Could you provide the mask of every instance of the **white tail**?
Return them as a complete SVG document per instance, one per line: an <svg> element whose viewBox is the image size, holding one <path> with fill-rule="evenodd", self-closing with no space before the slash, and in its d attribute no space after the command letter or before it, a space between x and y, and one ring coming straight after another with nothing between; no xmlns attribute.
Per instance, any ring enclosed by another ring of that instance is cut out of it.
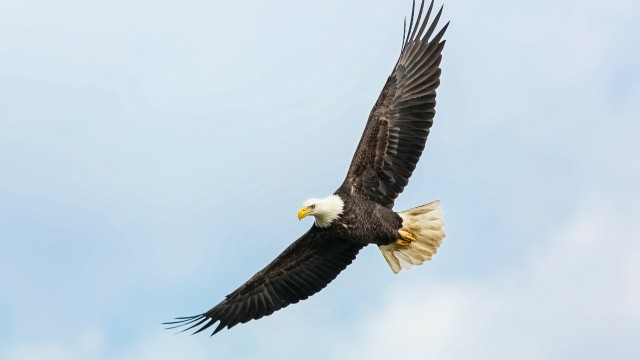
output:
<svg viewBox="0 0 640 360"><path fill-rule="evenodd" d="M443 212L440 207L440 200L431 202L431 203L397 213L402 218L403 222L402 230L407 231L414 235L416 241L411 242L405 246L394 243L387 245L379 245L379 249L394 273L398 273L403 269L409 269L415 265L420 265L427 261L431 260L445 236L444 227Z"/></svg>

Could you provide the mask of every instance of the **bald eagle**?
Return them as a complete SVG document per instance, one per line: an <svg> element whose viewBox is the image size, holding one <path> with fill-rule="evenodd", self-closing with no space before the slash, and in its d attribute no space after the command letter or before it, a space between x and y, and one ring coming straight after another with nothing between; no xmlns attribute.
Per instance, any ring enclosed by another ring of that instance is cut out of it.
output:
<svg viewBox="0 0 640 360"><path fill-rule="evenodd" d="M395 200L405 187L423 151L435 115L436 91L439 85L441 56L445 43L442 39L449 22L435 33L442 11L442 6L429 26L429 20L433 7L432 0L423 19L424 0L414 21L415 0L408 29L406 24L399 58L371 112L344 181L333 194L325 198L306 200L298 212L298 218L315 217L314 223L308 231L288 247L273 261L210 310L198 315L178 318L166 324L173 328L188 326L184 331L198 327L196 334L218 323L211 336L223 329L266 316L319 292L353 261L360 250L371 243L377 245L394 274L432 259L444 237L442 212L437 201L400 212L392 211Z"/></svg>

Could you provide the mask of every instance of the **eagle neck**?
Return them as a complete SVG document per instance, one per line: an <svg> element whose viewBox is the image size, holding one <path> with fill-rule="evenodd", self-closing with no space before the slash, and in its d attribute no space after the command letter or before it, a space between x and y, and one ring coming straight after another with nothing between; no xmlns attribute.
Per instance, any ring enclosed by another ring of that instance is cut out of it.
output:
<svg viewBox="0 0 640 360"><path fill-rule="evenodd" d="M322 200L318 203L318 207L315 214L315 223L317 227L323 228L327 228L343 213L344 209L344 202L339 196L334 194Z"/></svg>

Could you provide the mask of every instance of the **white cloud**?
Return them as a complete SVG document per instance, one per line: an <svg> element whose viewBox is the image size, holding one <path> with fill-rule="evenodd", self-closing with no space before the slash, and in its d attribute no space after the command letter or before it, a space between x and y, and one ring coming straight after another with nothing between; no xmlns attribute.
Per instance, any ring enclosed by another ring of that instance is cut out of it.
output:
<svg viewBox="0 0 640 360"><path fill-rule="evenodd" d="M128 352L120 357L121 360L160 360L189 359L196 360L205 359L206 352L202 342L198 342L193 338L184 337L179 341L175 341L171 340L172 334L166 331L161 333L155 333L139 342Z"/></svg>
<svg viewBox="0 0 640 360"><path fill-rule="evenodd" d="M15 345L4 352L2 358L8 360L93 360L102 359L101 353L104 351L104 336L102 331L96 326L91 326L78 333L75 337L66 342L48 340L50 341L20 343Z"/></svg>
<svg viewBox="0 0 640 360"><path fill-rule="evenodd" d="M347 345L346 351L354 358L384 359L389 358L487 359L594 358L631 358L640 352L640 344L629 339L640 330L640 286L637 280L640 275L640 243L633 241L640 232L640 225L632 216L640 212L640 200L629 213L621 211L606 201L590 199L580 209L573 219L557 232L547 249L539 249L529 262L509 273L470 284L445 285L431 282L415 283L395 290L380 313L370 314L355 329L367 329L360 341ZM541 240L539 247L547 247L547 243Z"/></svg>
<svg viewBox="0 0 640 360"><path fill-rule="evenodd" d="M299 306L278 314L278 319L270 318L222 333L210 340L206 335L176 337L170 332L157 332L136 342L125 352L119 352L118 359L155 360L184 358L204 359L214 355L226 355L277 356L285 353L294 356L301 350L299 346L319 341L330 346L315 349L312 358L369 358L506 359L629 358L640 352L640 346L631 336L640 329L640 290L637 279L640 274L640 243L633 240L640 231L640 225L633 216L640 211L640 201L636 200L630 211L622 211L606 199L588 198L555 234L551 241L536 243L529 260L505 273L471 282L399 281L388 290L389 296L380 306L358 316L353 323L338 327L328 319L329 309ZM69 342L50 342L19 344L8 350L3 357L10 360L27 359L105 359L109 357L102 331L91 326ZM247 346L244 350L238 349L239 339Z"/></svg>

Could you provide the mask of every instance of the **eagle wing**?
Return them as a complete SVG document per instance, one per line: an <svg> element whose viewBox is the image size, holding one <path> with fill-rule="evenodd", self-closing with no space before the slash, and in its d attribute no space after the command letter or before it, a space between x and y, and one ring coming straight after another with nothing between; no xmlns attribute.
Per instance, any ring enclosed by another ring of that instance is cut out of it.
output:
<svg viewBox="0 0 640 360"><path fill-rule="evenodd" d="M402 192L415 168L424 148L435 114L436 90L439 85L441 55L445 42L442 38L448 26L449 22L430 40L442 13L442 6L427 30L427 26L433 7L433 0L423 21L421 18L424 4L423 0L415 24L413 9L409 28L403 40L403 45L400 56L380 95L373 108L343 184L338 190L369 199L391 208L397 196Z"/></svg>
<svg viewBox="0 0 640 360"><path fill-rule="evenodd" d="M290 305L305 299L321 290L352 262L364 245L345 240L331 235L313 226L310 230L289 246L274 260L218 304L206 312L195 316L176 318L176 321L165 323L173 328L189 325L184 331L200 326L194 334L202 331L219 322L211 336L226 327L230 328L238 324L261 318Z"/></svg>

